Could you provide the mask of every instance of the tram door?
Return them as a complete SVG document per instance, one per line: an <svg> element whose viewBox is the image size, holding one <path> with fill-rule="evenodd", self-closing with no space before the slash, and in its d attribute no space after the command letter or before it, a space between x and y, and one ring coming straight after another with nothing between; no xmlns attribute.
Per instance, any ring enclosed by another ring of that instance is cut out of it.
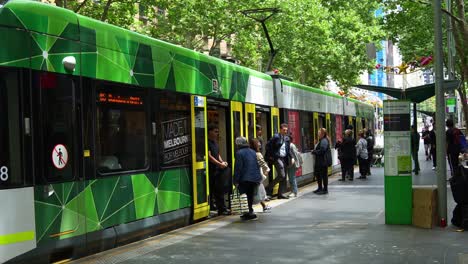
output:
<svg viewBox="0 0 468 264"><path fill-rule="evenodd" d="M194 206L193 219L196 220L207 217L209 213L210 206L208 200L209 191L208 182L208 156L207 133L207 113L206 109L207 105L206 101L206 97L191 95L191 102L192 136L192 167L193 189L193 202Z"/></svg>
<svg viewBox="0 0 468 264"><path fill-rule="evenodd" d="M33 136L38 154L36 160L36 175L43 175L36 178L36 185L42 185L39 189L43 188L42 194L35 197L44 207L41 215L36 217L38 223L48 222L45 226L36 229L47 228L47 224L54 225L53 232L37 235L51 239L62 239L86 233L86 229L91 227L85 218L86 212L85 205L88 201L84 189L83 158L84 154L83 149L82 134L81 95L79 78L49 73L34 72L32 77L33 88L32 93L35 111L33 121ZM63 208L60 214L61 220L60 226L56 225L50 216L58 211L56 206Z"/></svg>

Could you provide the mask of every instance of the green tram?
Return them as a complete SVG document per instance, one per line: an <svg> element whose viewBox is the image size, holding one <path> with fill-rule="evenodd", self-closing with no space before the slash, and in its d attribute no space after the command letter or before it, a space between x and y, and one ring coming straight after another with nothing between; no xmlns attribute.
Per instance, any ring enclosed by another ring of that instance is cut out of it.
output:
<svg viewBox="0 0 468 264"><path fill-rule="evenodd" d="M4 36L0 51L0 201L0 262L53 262L76 258L108 249L205 219L209 214L209 180L207 170L207 123L217 124L220 131L220 154L232 165L234 161L234 139L238 136L255 137L257 123L263 127L265 141L278 130L280 122L288 123L306 163L296 175L300 184L313 181L313 161L310 153L318 127L326 127L331 133L334 142L340 138L346 125L353 124L355 128L373 127L374 111L372 106L262 73L75 14L68 10L37 2L16 0L0 7L0 34ZM339 166L334 149L334 170Z"/></svg>

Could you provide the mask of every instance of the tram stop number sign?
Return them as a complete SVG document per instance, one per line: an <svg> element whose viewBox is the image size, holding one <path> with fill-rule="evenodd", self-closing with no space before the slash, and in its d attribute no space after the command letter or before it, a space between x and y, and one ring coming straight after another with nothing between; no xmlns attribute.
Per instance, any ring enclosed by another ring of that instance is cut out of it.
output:
<svg viewBox="0 0 468 264"><path fill-rule="evenodd" d="M64 168L67 164L68 160L68 152L65 146L61 144L58 144L53 148L52 153L52 160L53 164L56 168L60 170Z"/></svg>
<svg viewBox="0 0 468 264"><path fill-rule="evenodd" d="M446 98L446 112L449 113L455 113L456 109L456 97L448 97L450 98Z"/></svg>

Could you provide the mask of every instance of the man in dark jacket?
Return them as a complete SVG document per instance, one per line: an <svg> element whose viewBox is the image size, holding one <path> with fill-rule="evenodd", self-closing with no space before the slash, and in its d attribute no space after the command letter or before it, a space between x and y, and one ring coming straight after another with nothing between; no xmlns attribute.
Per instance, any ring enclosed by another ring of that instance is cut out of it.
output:
<svg viewBox="0 0 468 264"><path fill-rule="evenodd" d="M338 181L344 181L347 174L350 181L353 181L354 175L354 166L356 158L356 143L352 136L352 130L348 129L345 131L345 135L342 142L337 142L336 147L339 151L339 157L341 165L342 173L342 178Z"/></svg>
<svg viewBox="0 0 468 264"><path fill-rule="evenodd" d="M257 160L256 152L253 149L249 148L249 145L247 141L244 137L238 137L235 142L238 149L235 156L234 183L238 188L241 194L245 193L247 196L249 212L242 215L240 219L247 220L251 220L257 218L253 210L253 199L259 184L262 180L262 177L260 173L260 169Z"/></svg>
<svg viewBox="0 0 468 264"><path fill-rule="evenodd" d="M288 125L283 123L280 127L280 133L275 134L269 141L267 144L266 149L265 159L269 162L273 163L275 167L277 172L277 176L268 186L268 193L271 194L274 187L279 182L278 195L278 199L288 199L288 197L283 194L286 190L286 178L287 180L286 169L289 165L290 149L290 140L287 135L288 131Z"/></svg>
<svg viewBox="0 0 468 264"><path fill-rule="evenodd" d="M453 175L454 177L455 173L455 171L459 169L458 168L459 162L458 157L461 151L460 141L459 138L462 134L460 130L459 129L454 127L454 125L453 120L447 118L446 123L447 128L446 133L446 146L447 156L451 170L452 177Z"/></svg>

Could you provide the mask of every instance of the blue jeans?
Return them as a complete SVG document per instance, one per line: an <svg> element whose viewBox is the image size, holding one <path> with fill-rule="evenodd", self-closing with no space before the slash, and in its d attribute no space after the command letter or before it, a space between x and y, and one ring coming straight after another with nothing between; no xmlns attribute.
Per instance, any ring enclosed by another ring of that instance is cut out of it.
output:
<svg viewBox="0 0 468 264"><path fill-rule="evenodd" d="M296 173L297 169L295 166L291 166L293 167L288 168L288 174L289 182L291 187L292 193L296 194L298 193L298 189L297 184L295 173Z"/></svg>

